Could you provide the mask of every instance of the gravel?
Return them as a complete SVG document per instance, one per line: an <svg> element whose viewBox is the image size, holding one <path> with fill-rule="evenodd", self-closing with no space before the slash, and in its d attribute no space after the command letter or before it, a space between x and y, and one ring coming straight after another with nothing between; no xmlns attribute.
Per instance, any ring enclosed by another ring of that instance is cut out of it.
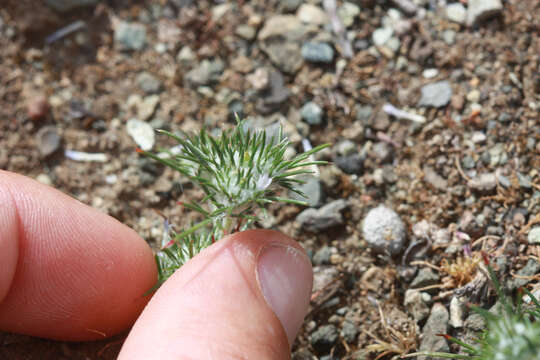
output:
<svg viewBox="0 0 540 360"><path fill-rule="evenodd" d="M60 149L61 145L61 137L59 134L58 129L54 126L45 126L40 129L36 135L36 139L38 147L41 157L45 158L52 155Z"/></svg>
<svg viewBox="0 0 540 360"><path fill-rule="evenodd" d="M126 130L128 134L132 137L135 142L142 150L147 151L151 150L153 148L155 141L155 137L153 128L147 123L136 119L130 119L126 125Z"/></svg>
<svg viewBox="0 0 540 360"><path fill-rule="evenodd" d="M318 125L322 124L323 120L323 111L321 107L317 104L313 102L308 102L301 107L300 113L304 121L305 121L310 125Z"/></svg>
<svg viewBox="0 0 540 360"><path fill-rule="evenodd" d="M332 62L334 57L334 51L332 47L327 43L307 42L302 46L301 53L303 58L307 61L315 63L325 63L327 64Z"/></svg>

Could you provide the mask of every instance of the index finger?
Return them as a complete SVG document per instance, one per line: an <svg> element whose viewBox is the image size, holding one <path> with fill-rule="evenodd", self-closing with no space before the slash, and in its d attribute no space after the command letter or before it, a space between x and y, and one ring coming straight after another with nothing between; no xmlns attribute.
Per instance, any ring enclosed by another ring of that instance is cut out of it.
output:
<svg viewBox="0 0 540 360"><path fill-rule="evenodd" d="M0 170L0 330L8 331L49 338L68 340L90 340L112 335L122 331L131 325L149 300L142 295L153 286L157 277L156 267L150 247L135 232L109 216L87 206L54 189L23 176Z"/></svg>

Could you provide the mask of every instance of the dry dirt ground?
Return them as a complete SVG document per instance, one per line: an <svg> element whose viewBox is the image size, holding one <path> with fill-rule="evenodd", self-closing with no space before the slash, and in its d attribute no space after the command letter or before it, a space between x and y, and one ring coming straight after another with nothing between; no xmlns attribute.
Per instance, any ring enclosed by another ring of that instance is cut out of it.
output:
<svg viewBox="0 0 540 360"><path fill-rule="evenodd" d="M489 309L497 300L477 264L481 249L490 255L509 294L522 285L539 290L540 215L540 4L534 0L502 0L502 7L468 25L448 16L449 1L309 1L274 1L261 0L230 2L168 0L128 1L97 1L95 6L60 12L37 0L3 0L0 9L0 169L21 173L55 187L129 225L155 247L163 228L162 213L179 229L194 217L175 202L200 197L201 193L171 171L140 157L134 150L137 145L125 127L130 119L173 131L194 131L204 125L211 129L230 128L234 111L263 126L280 120L292 142L291 152L302 151L302 138L314 145L329 142L333 146L319 157L330 161L307 191L317 200L315 222L328 215L331 225L311 228L296 219L304 209L293 206L273 206L261 227L274 227L298 239L313 258L316 282L309 313L292 351L293 359L388 359L420 349L443 350L447 344L435 331L470 339L483 326L459 304L472 302ZM55 342L0 332L0 359L115 359L124 336L86 344ZM382 204L396 212L406 231L399 249L391 253L370 243L362 224L370 210ZM78 161L68 150L105 155L106 161ZM447 86L430 101L421 94L427 84ZM385 103L417 116L411 120L388 114ZM287 13L287 30L271 27L272 17ZM315 57L300 50L307 42L330 45L316 48ZM341 198L346 205L334 210L323 207ZM76 30L63 35L55 32L75 23ZM123 35L119 32L128 23L139 27ZM303 106L308 102L314 102L322 117L309 109ZM172 145L158 136L156 146ZM334 2L338 8L337 16L327 7ZM462 0L463 10L475 1Z"/></svg>

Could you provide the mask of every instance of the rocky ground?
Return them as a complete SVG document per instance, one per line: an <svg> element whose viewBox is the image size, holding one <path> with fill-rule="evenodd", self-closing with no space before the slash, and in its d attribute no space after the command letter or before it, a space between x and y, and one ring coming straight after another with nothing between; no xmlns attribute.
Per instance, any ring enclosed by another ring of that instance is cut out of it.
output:
<svg viewBox="0 0 540 360"><path fill-rule="evenodd" d="M293 348L293 359L386 359L420 350L459 351L435 333L447 333L469 340L484 326L479 315L467 312L466 302L491 308L497 300L479 264L481 249L491 256L508 292L525 285L540 295L540 75L540 4L534 0L417 0L285 1L100 0L3 0L0 17L0 168L25 174L57 188L131 226L155 247L161 236L164 221L158 210L180 229L194 216L175 202L201 196L182 178L133 152L136 146L148 149L172 145L150 131L154 128L193 131L204 125L213 130L233 126L235 112L260 128L280 121L292 143L289 154L329 141L333 146L318 156L332 162L307 179L304 189L312 207L272 207L261 227L276 228L298 239L313 258L315 281L310 311ZM124 337L90 344L57 343L10 334L0 334L0 359L115 359Z"/></svg>

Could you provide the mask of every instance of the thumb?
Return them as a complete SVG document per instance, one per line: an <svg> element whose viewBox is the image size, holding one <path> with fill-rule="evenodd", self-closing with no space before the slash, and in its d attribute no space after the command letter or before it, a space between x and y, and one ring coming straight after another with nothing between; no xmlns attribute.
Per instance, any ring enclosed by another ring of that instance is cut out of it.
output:
<svg viewBox="0 0 540 360"><path fill-rule="evenodd" d="M188 262L159 289L136 322L127 339L120 354L119 359L270 359L290 359L290 347L307 311L313 280L310 262L302 248L291 239L275 231L261 230L252 230L228 236L210 247Z"/></svg>

